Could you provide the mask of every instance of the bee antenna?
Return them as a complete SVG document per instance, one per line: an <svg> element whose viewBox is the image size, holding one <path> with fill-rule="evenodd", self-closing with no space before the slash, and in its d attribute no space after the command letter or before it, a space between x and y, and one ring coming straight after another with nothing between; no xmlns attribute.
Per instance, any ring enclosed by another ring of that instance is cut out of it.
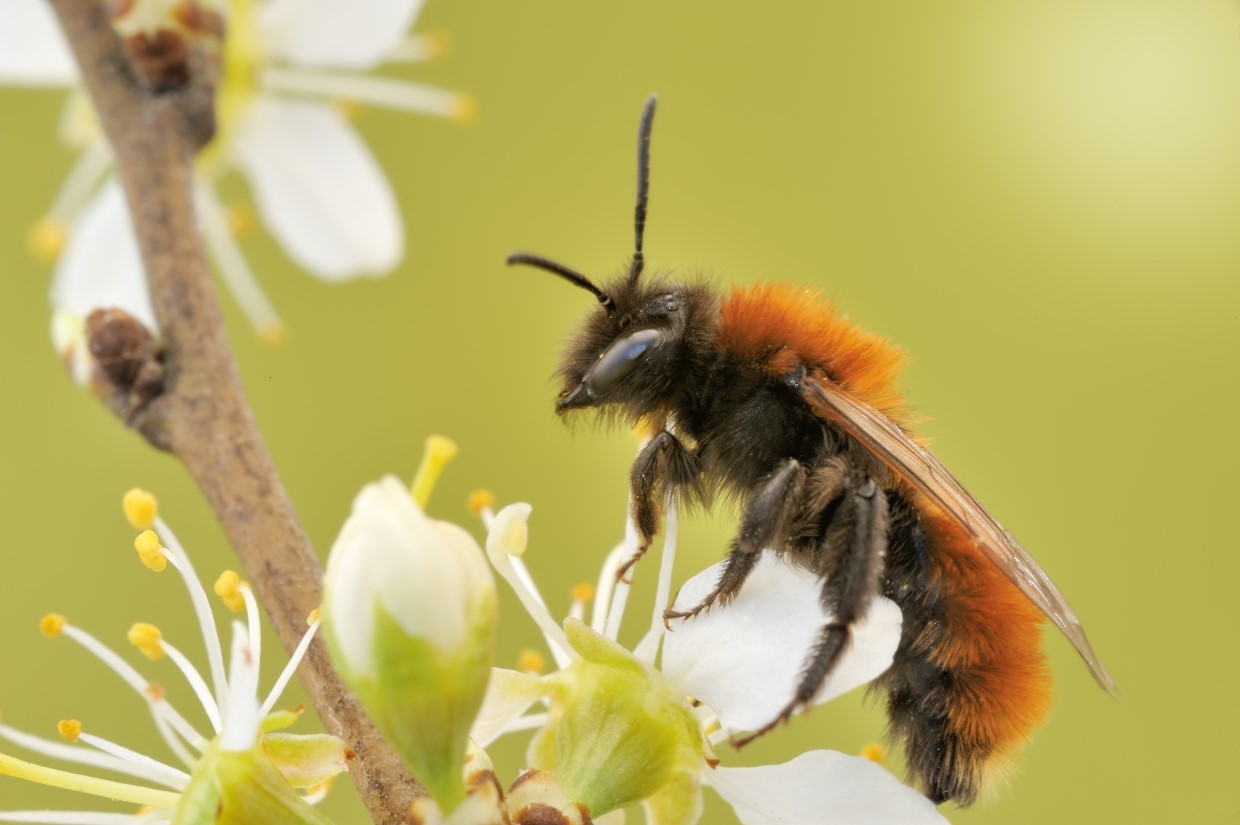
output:
<svg viewBox="0 0 1240 825"><path fill-rule="evenodd" d="M647 99L643 108L638 137L638 169L637 192L635 215L635 246L629 276L629 285L634 284L642 273L644 266L643 242L648 200L649 184L649 144L657 101L657 95L652 94Z"/></svg>
<svg viewBox="0 0 1240 825"><path fill-rule="evenodd" d="M508 255L505 262L509 265L527 265L550 272L593 294L601 305L609 312L614 308L613 300L587 277L580 273L563 265L540 256L519 252L515 252Z"/></svg>

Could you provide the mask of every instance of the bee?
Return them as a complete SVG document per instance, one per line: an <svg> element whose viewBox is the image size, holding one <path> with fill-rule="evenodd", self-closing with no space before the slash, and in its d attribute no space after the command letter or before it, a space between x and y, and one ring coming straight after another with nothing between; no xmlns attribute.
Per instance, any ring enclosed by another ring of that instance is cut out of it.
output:
<svg viewBox="0 0 1240 825"><path fill-rule="evenodd" d="M1114 685L1065 599L1037 563L919 441L896 384L902 353L885 339L859 328L812 291L768 282L737 288L725 295L707 282L646 275L643 242L649 187L649 144L657 98L648 98L639 127L634 252L621 273L601 286L567 266L537 255L513 252L506 262L548 271L591 293L599 303L572 339L557 373L564 383L555 406L560 415L591 409L655 427L631 468L631 511L638 547L620 575L646 552L660 526L661 504L669 496L706 503L719 491L737 498L742 516L718 582L703 601L688 611L666 611L665 620L687 619L713 607L722 608L739 593L762 552L768 549L821 576L821 602L832 617L806 657L799 681L779 716L737 743L759 737L809 704L850 643L851 633L878 594L895 601L903 612L902 634L892 664L875 686L885 693L891 736L902 741L910 774L930 800L967 806L1016 755L1050 710L1051 678L1042 648L1043 618L1049 618L1073 644L1100 685L1114 696Z"/></svg>

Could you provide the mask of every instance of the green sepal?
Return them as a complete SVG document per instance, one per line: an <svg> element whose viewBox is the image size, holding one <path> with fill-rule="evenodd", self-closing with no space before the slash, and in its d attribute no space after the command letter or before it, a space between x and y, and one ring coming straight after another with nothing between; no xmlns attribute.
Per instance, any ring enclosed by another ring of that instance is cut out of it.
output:
<svg viewBox="0 0 1240 825"><path fill-rule="evenodd" d="M224 751L214 742L202 756L174 812L172 825L252 825L257 822L266 825L333 825L332 821L302 799L292 788L259 744L247 751L239 752Z"/></svg>

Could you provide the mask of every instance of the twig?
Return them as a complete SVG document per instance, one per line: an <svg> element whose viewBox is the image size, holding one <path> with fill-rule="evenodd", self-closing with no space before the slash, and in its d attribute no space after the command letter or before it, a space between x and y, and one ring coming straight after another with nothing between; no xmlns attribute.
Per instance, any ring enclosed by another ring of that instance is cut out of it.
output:
<svg viewBox="0 0 1240 825"><path fill-rule="evenodd" d="M305 630L305 619L321 600L321 569L253 421L227 341L208 263L193 209L193 156L213 136L213 89L194 80L172 91L153 93L135 77L101 0L51 0L72 48L114 154L141 251L160 332L166 344L162 392L132 414L127 422L156 446L171 451L185 464L220 520L284 646L291 651ZM334 673L322 642L317 640L299 671L304 685L327 729L342 738L358 755L349 771L375 823L403 823L413 797L426 794L370 722L360 704Z"/></svg>

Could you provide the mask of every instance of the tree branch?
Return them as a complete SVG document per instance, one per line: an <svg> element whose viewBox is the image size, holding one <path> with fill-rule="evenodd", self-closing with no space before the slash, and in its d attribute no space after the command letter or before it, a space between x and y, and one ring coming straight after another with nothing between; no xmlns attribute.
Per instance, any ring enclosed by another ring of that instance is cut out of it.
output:
<svg viewBox="0 0 1240 825"><path fill-rule="evenodd" d="M164 340L162 392L136 410L127 422L157 446L171 451L184 463L220 520L284 647L291 652L305 631L305 618L321 601L321 569L252 419L229 347L193 205L193 156L213 135L213 88L194 80L171 91L153 93L136 78L101 0L51 0L72 48L113 150L139 243L161 336ZM316 640L300 669L301 680L328 730L341 737L357 754L349 770L374 822L403 823L413 797L426 795L368 719L362 707L332 669L322 640Z"/></svg>

